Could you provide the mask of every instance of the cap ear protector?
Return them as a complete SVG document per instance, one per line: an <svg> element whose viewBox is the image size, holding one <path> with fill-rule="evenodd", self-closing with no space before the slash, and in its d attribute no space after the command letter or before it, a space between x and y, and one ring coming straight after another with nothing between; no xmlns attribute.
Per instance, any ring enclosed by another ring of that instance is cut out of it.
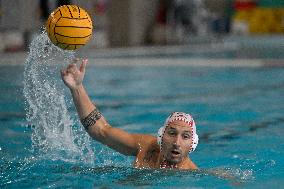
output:
<svg viewBox="0 0 284 189"><path fill-rule="evenodd" d="M162 127L158 130L157 138L157 142L160 147L161 147L162 143L162 138L164 134L165 130L165 127L164 126Z"/></svg>
<svg viewBox="0 0 284 189"><path fill-rule="evenodd" d="M196 148L198 144L199 139L197 134L196 131L196 126L194 121L192 117L188 114L181 112L174 112L169 116L165 122L164 126L159 129L157 135L157 142L160 147L161 150L162 148L162 141L165 131L166 127L172 122L176 120L183 121L186 123L188 123L192 128L192 140L191 149L189 152L189 153L193 152Z"/></svg>
<svg viewBox="0 0 284 189"><path fill-rule="evenodd" d="M193 152L196 148L198 144L199 138L197 134L195 132L193 139L191 149L189 152L189 153Z"/></svg>

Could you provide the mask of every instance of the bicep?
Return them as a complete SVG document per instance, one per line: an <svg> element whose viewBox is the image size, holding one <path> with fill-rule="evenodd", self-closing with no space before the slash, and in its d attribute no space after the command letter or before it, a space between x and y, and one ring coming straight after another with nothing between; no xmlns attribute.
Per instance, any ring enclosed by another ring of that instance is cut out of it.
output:
<svg viewBox="0 0 284 189"><path fill-rule="evenodd" d="M105 136L102 142L111 148L125 155L129 155L136 156L139 150L140 146L140 136L136 134L131 134L119 128L109 127L106 131Z"/></svg>
<svg viewBox="0 0 284 189"><path fill-rule="evenodd" d="M115 128L110 126L110 125L105 122L105 124L99 124L94 127L91 128L88 132L92 138L93 137L96 140L109 147L125 155L129 155L136 156L139 150L140 146L140 140L141 136L138 134L132 134L125 131L119 128Z"/></svg>
<svg viewBox="0 0 284 189"><path fill-rule="evenodd" d="M149 137L153 138L154 137L150 135L134 134L129 133L119 128L111 127L106 120L102 117L99 121L88 130L89 135L94 138L94 139L111 148L125 155L127 155L136 156L141 148L146 144L148 140L146 140L147 136L149 139Z"/></svg>

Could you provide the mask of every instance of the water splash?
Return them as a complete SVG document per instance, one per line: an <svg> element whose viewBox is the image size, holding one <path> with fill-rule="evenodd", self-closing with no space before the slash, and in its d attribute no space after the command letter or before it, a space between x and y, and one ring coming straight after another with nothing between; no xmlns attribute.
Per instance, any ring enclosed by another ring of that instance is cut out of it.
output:
<svg viewBox="0 0 284 189"><path fill-rule="evenodd" d="M70 102L64 95L66 88L60 78L60 74L59 70L67 65L75 57L74 52L65 51L51 44L51 43L45 32L35 37L30 46L30 51L25 63L24 82L24 94L26 102L26 118L32 129L32 134L31 138L34 152L50 159L58 159L66 161L81 161L90 164L94 163L94 154L89 142L90 138L89 137L76 120L72 120L71 116L68 111L68 105Z"/></svg>

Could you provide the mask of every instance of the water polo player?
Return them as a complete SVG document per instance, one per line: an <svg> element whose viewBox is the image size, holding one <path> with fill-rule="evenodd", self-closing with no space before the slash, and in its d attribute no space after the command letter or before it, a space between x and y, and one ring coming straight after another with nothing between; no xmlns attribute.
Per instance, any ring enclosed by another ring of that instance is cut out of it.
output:
<svg viewBox="0 0 284 189"><path fill-rule="evenodd" d="M82 124L90 136L96 140L125 155L136 156L134 166L138 168L166 168L189 169L197 169L197 167L190 159L188 154L194 151L198 143L198 136L196 133L195 123L192 117L188 114L181 112L175 112L170 115L165 122L164 126L159 129L157 137L145 134L131 134L121 129L112 127L109 124L90 99L82 83L84 77L87 60L83 60L79 68L73 63L69 65L66 69L61 70L62 79L67 87L70 89L73 99L75 105Z"/></svg>

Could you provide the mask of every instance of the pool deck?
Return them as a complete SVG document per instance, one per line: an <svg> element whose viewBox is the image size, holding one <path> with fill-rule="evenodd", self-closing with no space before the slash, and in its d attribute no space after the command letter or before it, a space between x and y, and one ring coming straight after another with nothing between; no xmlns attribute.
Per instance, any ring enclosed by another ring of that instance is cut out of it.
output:
<svg viewBox="0 0 284 189"><path fill-rule="evenodd" d="M110 65L127 66L133 65L164 66L162 65L171 66L209 66L218 67L222 66L243 67L284 67L284 59L270 59L248 58L203 58L176 56L178 54L190 52L199 52L208 51L208 47L204 48L202 46L197 48L195 46L194 48L182 46L165 46L163 47L140 47L120 48L98 49L88 49L86 48L78 51L77 57L84 57L88 58L91 64L112 66ZM19 52L15 53L4 53L0 54L1 58L0 65L23 65L28 55L27 52ZM234 50L234 46L226 47L221 47L216 44L210 47L210 52L218 51L219 52L223 50Z"/></svg>

